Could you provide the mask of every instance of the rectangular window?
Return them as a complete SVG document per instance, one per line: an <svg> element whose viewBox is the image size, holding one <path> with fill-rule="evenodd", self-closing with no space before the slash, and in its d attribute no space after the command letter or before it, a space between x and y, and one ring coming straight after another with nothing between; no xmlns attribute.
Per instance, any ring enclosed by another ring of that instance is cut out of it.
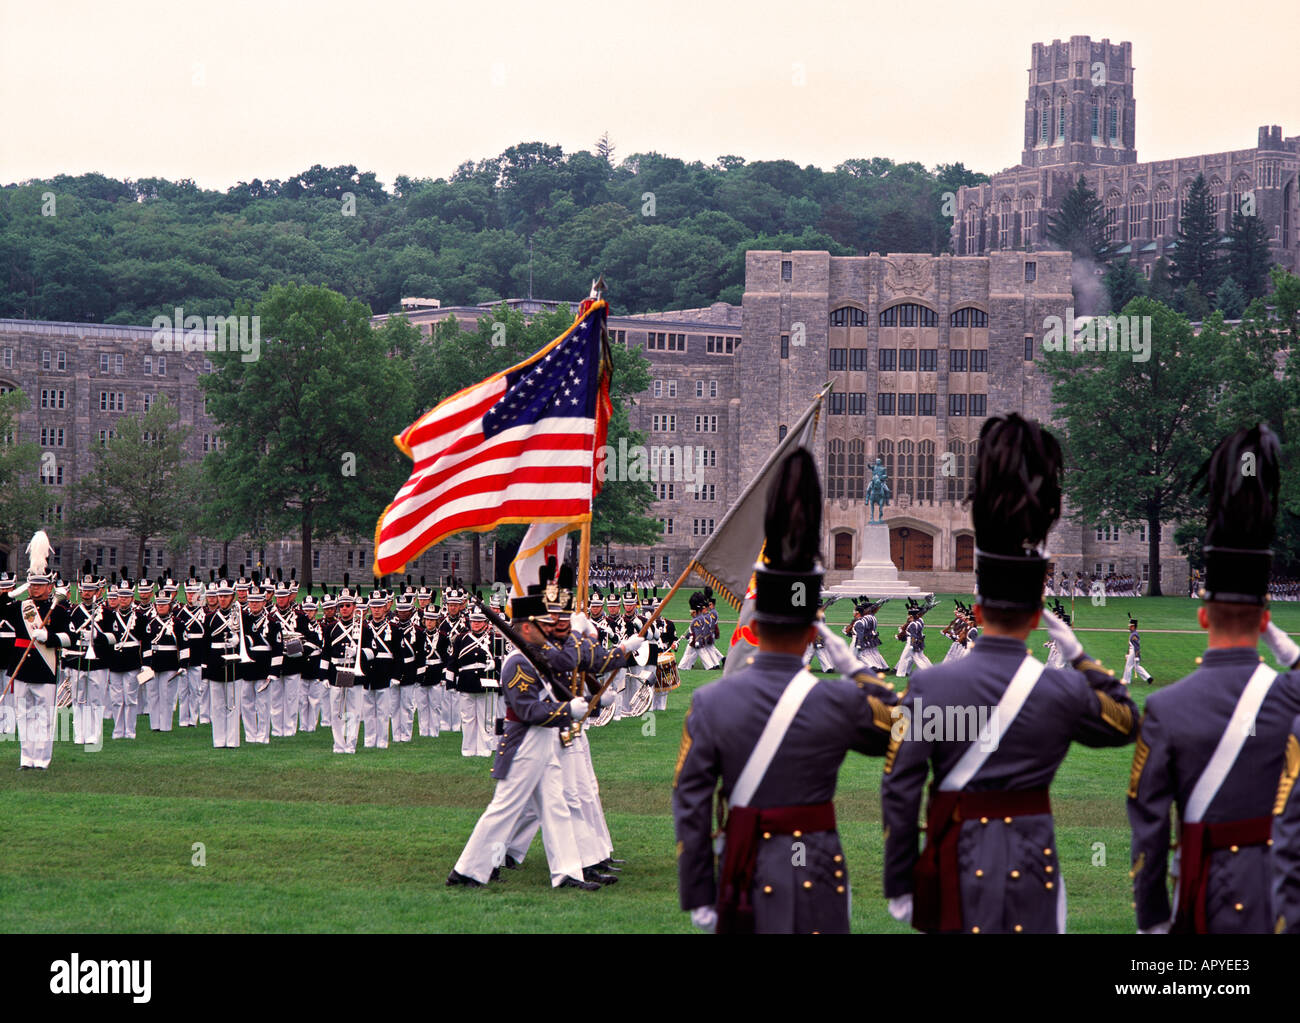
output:
<svg viewBox="0 0 1300 1023"><path fill-rule="evenodd" d="M3 366L6 368L12 368L14 361L14 353L12 348L5 348L3 351Z"/></svg>
<svg viewBox="0 0 1300 1023"><path fill-rule="evenodd" d="M204 359L202 372L205 374L211 373L213 370L213 365L210 359Z"/></svg>
<svg viewBox="0 0 1300 1023"><path fill-rule="evenodd" d="M780 337L780 358L784 360L789 359L789 335L783 333Z"/></svg>
<svg viewBox="0 0 1300 1023"><path fill-rule="evenodd" d="M936 395L932 393L922 393L918 395L918 414L922 416L935 416L936 412Z"/></svg>
<svg viewBox="0 0 1300 1023"><path fill-rule="evenodd" d="M912 349L903 349L899 351L899 371L914 371L916 368L916 350Z"/></svg>
<svg viewBox="0 0 1300 1023"><path fill-rule="evenodd" d="M983 373L987 372L987 360L988 352L984 348L970 351L970 371L973 373Z"/></svg>
<svg viewBox="0 0 1300 1023"><path fill-rule="evenodd" d="M950 372L965 372L967 368L967 352L963 350L958 350L954 349L950 351Z"/></svg>
<svg viewBox="0 0 1300 1023"><path fill-rule="evenodd" d="M892 393L879 392L878 395L878 401L877 414L881 416L891 416L895 414L895 395Z"/></svg>
<svg viewBox="0 0 1300 1023"><path fill-rule="evenodd" d="M678 384L676 379L667 381L667 398L677 398Z"/></svg>
<svg viewBox="0 0 1300 1023"><path fill-rule="evenodd" d="M50 350L43 350L41 354L41 367L43 371L50 371L52 367L52 354Z"/></svg>
<svg viewBox="0 0 1300 1023"><path fill-rule="evenodd" d="M709 383L709 398L718 398L718 384L716 380L711 380Z"/></svg>
<svg viewBox="0 0 1300 1023"><path fill-rule="evenodd" d="M898 393L898 414L901 416L910 416L915 414L916 408L916 395L912 393Z"/></svg>
<svg viewBox="0 0 1300 1023"><path fill-rule="evenodd" d="M949 393L948 416L964 416L966 411L966 396L963 394L953 394Z"/></svg>
<svg viewBox="0 0 1300 1023"><path fill-rule="evenodd" d="M109 547L109 568L117 566L117 547Z"/></svg>
<svg viewBox="0 0 1300 1023"><path fill-rule="evenodd" d="M674 520L670 518L661 520L663 527L663 534L671 536L674 532Z"/></svg>
<svg viewBox="0 0 1300 1023"><path fill-rule="evenodd" d="M829 351L829 369L833 371L844 371L847 367L847 349L841 348L831 348Z"/></svg>
<svg viewBox="0 0 1300 1023"><path fill-rule="evenodd" d="M921 372L933 372L937 371L937 349L921 349L919 352L919 363L918 367Z"/></svg>
<svg viewBox="0 0 1300 1023"><path fill-rule="evenodd" d="M663 380L655 380L653 384L653 396L656 398L663 398Z"/></svg>
<svg viewBox="0 0 1300 1023"><path fill-rule="evenodd" d="M144 358L144 367L143 371L145 375L152 375L153 363L153 359L151 355L146 355Z"/></svg>
<svg viewBox="0 0 1300 1023"><path fill-rule="evenodd" d="M354 567L353 563L354 561L354 556L353 551L349 549L346 555L346 564L348 568Z"/></svg>
<svg viewBox="0 0 1300 1023"><path fill-rule="evenodd" d="M695 416L695 432L717 432L718 417L716 415L710 416Z"/></svg>
<svg viewBox="0 0 1300 1023"><path fill-rule="evenodd" d="M1031 335L1025 335L1024 340L1024 361L1031 362L1034 360L1034 337Z"/></svg>
<svg viewBox="0 0 1300 1023"><path fill-rule="evenodd" d="M110 356L106 353L101 353L99 357L99 363L100 373L107 374L110 370L110 366L109 362Z"/></svg>
<svg viewBox="0 0 1300 1023"><path fill-rule="evenodd" d="M848 414L856 416L865 416L867 413L867 401L868 395L864 392L850 392L848 395Z"/></svg>
<svg viewBox="0 0 1300 1023"><path fill-rule="evenodd" d="M868 365L867 361L868 349L849 349L849 369L853 372L863 372L867 371Z"/></svg>
<svg viewBox="0 0 1300 1023"><path fill-rule="evenodd" d="M312 558L313 569L319 570L321 566L321 557L319 548L314 548Z"/></svg>
<svg viewBox="0 0 1300 1023"><path fill-rule="evenodd" d="M969 414L973 417L982 417L986 415L986 409L987 395L983 394L969 394Z"/></svg>
<svg viewBox="0 0 1300 1023"><path fill-rule="evenodd" d="M1036 280L1036 262L1032 261L1026 261L1024 265L1024 278L1025 282L1032 282Z"/></svg>
<svg viewBox="0 0 1300 1023"><path fill-rule="evenodd" d="M165 376L166 372L166 357L161 355L157 357L156 375L161 376Z"/></svg>
<svg viewBox="0 0 1300 1023"><path fill-rule="evenodd" d="M781 274L782 280L788 282L792 280L792 261L782 261L781 268Z"/></svg>
<svg viewBox="0 0 1300 1023"><path fill-rule="evenodd" d="M669 556L665 554L662 558L662 572L666 575L670 572L669 564Z"/></svg>
<svg viewBox="0 0 1300 1023"><path fill-rule="evenodd" d="M704 398L704 381L696 381L696 398Z"/></svg>
<svg viewBox="0 0 1300 1023"><path fill-rule="evenodd" d="M846 403L845 395L841 393L831 393L829 396L829 411L831 415L842 415L845 413Z"/></svg>
<svg viewBox="0 0 1300 1023"><path fill-rule="evenodd" d="M118 374L122 374L124 370L124 357L120 354L116 354L114 357L114 373Z"/></svg>
<svg viewBox="0 0 1300 1023"><path fill-rule="evenodd" d="M896 349L879 349L878 354L878 371L895 371L897 351Z"/></svg>

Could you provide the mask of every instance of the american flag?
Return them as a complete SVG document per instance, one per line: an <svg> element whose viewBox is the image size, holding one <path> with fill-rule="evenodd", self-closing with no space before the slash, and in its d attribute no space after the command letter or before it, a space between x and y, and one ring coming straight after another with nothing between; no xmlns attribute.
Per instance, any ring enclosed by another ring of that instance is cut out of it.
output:
<svg viewBox="0 0 1300 1023"><path fill-rule="evenodd" d="M605 334L606 302L583 303L583 310L566 332L528 359L446 399L395 438L395 443L414 463L410 477L380 517L376 529L374 568L376 576L393 573L446 537L462 531L486 531L504 523L589 522L592 500L601 485L594 471L595 454L604 444L611 409L609 395L610 359Z"/></svg>

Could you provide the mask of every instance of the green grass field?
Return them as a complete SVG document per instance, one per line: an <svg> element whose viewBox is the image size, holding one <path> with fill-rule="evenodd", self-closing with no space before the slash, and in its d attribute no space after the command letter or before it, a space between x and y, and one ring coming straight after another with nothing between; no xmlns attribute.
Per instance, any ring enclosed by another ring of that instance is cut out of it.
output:
<svg viewBox="0 0 1300 1023"><path fill-rule="evenodd" d="M98 753L61 741L49 772L17 772L17 743L1 744L11 755L0 774L0 928L9 932L275 932L279 931L568 932L688 932L690 922L677 908L669 787L689 692L718 674L692 670L669 700L669 711L593 730L592 750L617 855L628 860L619 883L598 893L550 890L541 843L536 841L523 868L484 890L446 889L443 882L492 792L487 760L461 758L458 732L349 757L332 755L328 730L234 750L213 750L207 726L164 734L142 727L136 742L106 742ZM1091 750L1075 746L1061 767L1052 790L1072 931L1132 933L1124 799L1131 749ZM1115 600L1100 608L1078 599L1075 621L1086 650L1117 671L1122 668L1129 612L1141 619L1145 665L1161 686L1190 671L1205 642L1195 628L1195 601L1177 598ZM858 932L907 932L887 915L880 889L879 760L851 755L840 775L836 807L853 883L853 927ZM903 614L900 601L881 612L885 654L895 661L902 645L891 639ZM950 615L950 599L930 614L930 654L940 660L949 645L937 632ZM1280 604L1273 611L1282 628L1300 633L1300 604ZM852 606L843 600L830 610L831 621L847 622ZM680 626L689 616L681 594L671 608ZM1155 687L1134 686L1139 706ZM1047 636L1033 637L1035 653Z"/></svg>

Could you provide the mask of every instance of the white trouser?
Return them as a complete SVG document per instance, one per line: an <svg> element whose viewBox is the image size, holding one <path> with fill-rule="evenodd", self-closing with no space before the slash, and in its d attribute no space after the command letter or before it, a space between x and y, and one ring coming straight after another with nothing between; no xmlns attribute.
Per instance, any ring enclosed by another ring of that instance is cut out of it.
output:
<svg viewBox="0 0 1300 1023"><path fill-rule="evenodd" d="M1142 666L1140 662L1140 658L1136 657L1130 647L1126 660L1121 682L1126 685L1130 684L1134 670L1144 680L1148 680L1152 677Z"/></svg>
<svg viewBox="0 0 1300 1023"><path fill-rule="evenodd" d="M329 728L333 726L333 711L332 692L333 688L327 678L320 680L320 727Z"/></svg>
<svg viewBox="0 0 1300 1023"><path fill-rule="evenodd" d="M240 709L245 741L252 743L268 744L270 736L270 695L266 680L240 681L241 705Z"/></svg>
<svg viewBox="0 0 1300 1023"><path fill-rule="evenodd" d="M15 710L16 702L14 696L8 685L8 672L0 669L0 735L14 734L16 730L16 714Z"/></svg>
<svg viewBox="0 0 1300 1023"><path fill-rule="evenodd" d="M690 670L698 658L705 669L714 669L720 662L720 657L715 647L711 645L704 647L696 647L688 645L679 663L679 670Z"/></svg>
<svg viewBox="0 0 1300 1023"><path fill-rule="evenodd" d="M394 742L409 742L412 738L418 685L408 684L392 690L392 729Z"/></svg>
<svg viewBox="0 0 1300 1023"><path fill-rule="evenodd" d="M423 737L437 737L441 732L440 711L441 696L446 691L436 685L416 685L415 690L415 709L418 719L418 734Z"/></svg>
<svg viewBox="0 0 1300 1023"><path fill-rule="evenodd" d="M330 685L328 689L332 733L334 742L333 752L351 754L355 751L361 717L361 687L341 687Z"/></svg>
<svg viewBox="0 0 1300 1023"><path fill-rule="evenodd" d="M878 645L876 646L857 648L855 652L859 659L866 665L877 668L883 671L888 671L889 666L881 654Z"/></svg>
<svg viewBox="0 0 1300 1023"><path fill-rule="evenodd" d="M236 681L229 682L207 681L207 693L210 704L210 715L214 748L238 748L240 744L240 724L243 683Z"/></svg>
<svg viewBox="0 0 1300 1023"><path fill-rule="evenodd" d="M560 746L559 751L563 772L565 796L569 814L569 821L583 867L589 867L601 862L612 854L612 845L599 798L585 731L567 747ZM506 846L506 851L518 864L522 862L542 822L535 807L529 806L521 817Z"/></svg>
<svg viewBox="0 0 1300 1023"><path fill-rule="evenodd" d="M158 672L149 684L152 700L150 708L150 720L151 728L170 733L173 726L175 711L178 701L180 680L184 673L177 675L177 669L169 668Z"/></svg>
<svg viewBox="0 0 1300 1023"><path fill-rule="evenodd" d="M305 679L301 681L300 716L299 727L302 732L314 732L319 724L326 724L322 707L328 704L327 682L319 679Z"/></svg>
<svg viewBox="0 0 1300 1023"><path fill-rule="evenodd" d="M14 680L14 694L17 711L17 729L20 745L20 767L48 768L52 758L55 718L56 685L52 683L30 683Z"/></svg>
<svg viewBox="0 0 1300 1023"><path fill-rule="evenodd" d="M596 838L603 852L602 859L612 856L612 840L599 796L599 788L590 752L588 733L584 730L573 745L580 747L581 764L583 772L579 793L583 808L583 815Z"/></svg>
<svg viewBox="0 0 1300 1023"><path fill-rule="evenodd" d="M199 723L201 703L201 665L187 663L178 679L178 727L193 727Z"/></svg>
<svg viewBox="0 0 1300 1023"><path fill-rule="evenodd" d="M459 719L462 736L462 755L467 757L476 756L487 757L492 755L494 743L490 741L484 729L484 721L487 709L487 696L483 693L457 693L459 708Z"/></svg>
<svg viewBox="0 0 1300 1023"><path fill-rule="evenodd" d="M459 693L452 688L448 687L445 681L442 688L441 720L442 730L461 731L460 715Z"/></svg>
<svg viewBox="0 0 1300 1023"><path fill-rule="evenodd" d="M202 677L202 665L199 669L199 709L198 724L210 724L212 720L212 700L210 690L211 683L206 679Z"/></svg>
<svg viewBox="0 0 1300 1023"><path fill-rule="evenodd" d="M651 707L652 711L663 711L667 709L668 690L656 690Z"/></svg>
<svg viewBox="0 0 1300 1023"><path fill-rule="evenodd" d="M76 743L86 745L97 745L102 742L103 722L102 706L107 687L107 671L87 670L69 670L67 674L71 682L72 700L73 739Z"/></svg>
<svg viewBox="0 0 1300 1023"><path fill-rule="evenodd" d="M909 639L906 643L895 670L896 675L901 677L907 675L911 669L914 657L912 644Z"/></svg>
<svg viewBox="0 0 1300 1023"><path fill-rule="evenodd" d="M389 712L390 701L388 688L381 689L363 689L360 703L361 721L364 726L364 748L386 749L389 744Z"/></svg>
<svg viewBox="0 0 1300 1023"><path fill-rule="evenodd" d="M112 739L134 739L136 735L137 706L139 698L138 668L123 672L109 671L109 700L113 713L114 726Z"/></svg>
<svg viewBox="0 0 1300 1023"><path fill-rule="evenodd" d="M272 682L270 687L271 699L270 705L273 735L277 737L290 737L296 735L298 727L300 690L302 684L300 674L287 674L277 681Z"/></svg>
<svg viewBox="0 0 1300 1023"><path fill-rule="evenodd" d="M477 823L454 869L460 874L486 884L493 869L503 863L508 844L521 816L531 808L539 818L553 886L558 886L567 875L581 880L583 866L571 824L564 789L558 730L553 728L529 727L511 763L508 776L497 782L492 800Z"/></svg>

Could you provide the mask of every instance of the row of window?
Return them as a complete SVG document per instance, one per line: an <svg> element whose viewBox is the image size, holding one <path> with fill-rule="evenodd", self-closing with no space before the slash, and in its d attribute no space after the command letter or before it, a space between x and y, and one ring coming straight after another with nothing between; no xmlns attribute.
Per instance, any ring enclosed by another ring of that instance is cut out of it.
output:
<svg viewBox="0 0 1300 1023"><path fill-rule="evenodd" d="M933 327L938 325L938 315L935 311L913 303L891 306L879 313L879 325L884 326L922 326ZM985 311L972 307L964 307L950 313L950 327L988 327L988 315ZM864 310L854 307L846 306L832 311L830 318L830 327L866 327L866 314Z"/></svg>
<svg viewBox="0 0 1300 1023"><path fill-rule="evenodd" d="M936 416L936 395L932 393L927 394L880 392L877 396L877 415L884 416ZM987 394L948 394L948 416L961 416L984 417L987 413ZM833 401L830 410L831 414L838 414Z"/></svg>
<svg viewBox="0 0 1300 1023"><path fill-rule="evenodd" d="M1096 528L1096 541L1101 542L1118 542L1121 538L1121 529L1117 526L1105 525ZM1147 542L1147 528L1145 523L1140 523L1137 528L1137 536L1138 542L1143 543Z"/></svg>
<svg viewBox="0 0 1300 1023"><path fill-rule="evenodd" d="M658 398L676 398L678 394L678 381L657 379L653 383L653 397ZM704 381L699 379L695 383L695 398L718 398L718 381L714 380Z"/></svg>
<svg viewBox="0 0 1300 1023"><path fill-rule="evenodd" d="M716 501L716 484L705 484L701 483L684 488L685 492L698 501ZM676 499L676 485L672 482L661 482L654 486L657 500L662 501L672 501Z"/></svg>
<svg viewBox="0 0 1300 1023"><path fill-rule="evenodd" d="M715 528L715 518L698 518L692 520L692 536L699 537L712 535ZM675 536L675 520L671 518L660 518L660 523L662 535L667 536ZM663 571L667 572L666 566ZM665 565L668 558L665 558Z"/></svg>
<svg viewBox="0 0 1300 1023"><path fill-rule="evenodd" d="M883 349L878 349L877 369L884 372L903 371L937 372L938 363L938 349ZM829 370L836 371L866 372L868 349L854 349L832 348L828 350ZM987 349L970 350L954 349L949 351L951 372L987 372Z"/></svg>

